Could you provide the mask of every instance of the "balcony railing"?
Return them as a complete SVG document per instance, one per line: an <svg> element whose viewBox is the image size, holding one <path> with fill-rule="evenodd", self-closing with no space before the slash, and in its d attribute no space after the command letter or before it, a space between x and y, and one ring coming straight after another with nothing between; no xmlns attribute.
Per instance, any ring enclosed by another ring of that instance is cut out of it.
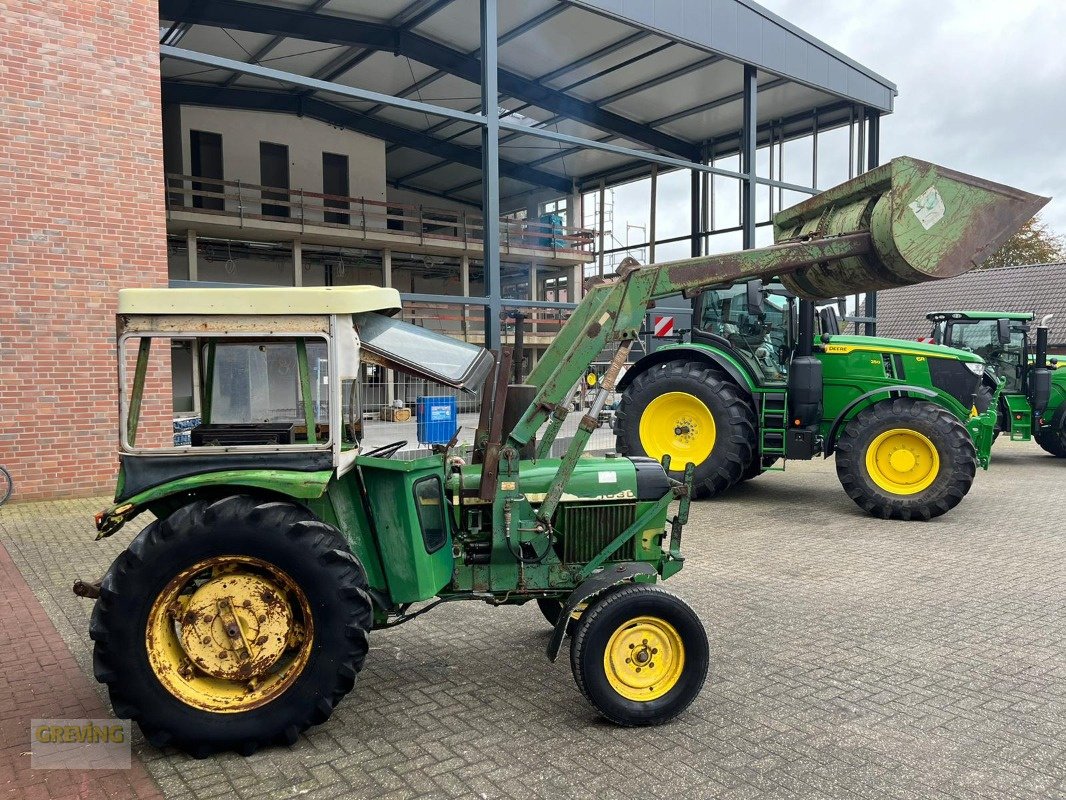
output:
<svg viewBox="0 0 1066 800"><path fill-rule="evenodd" d="M420 242L447 241L480 247L485 218L477 213L344 196L252 184L236 181L167 173L167 213L179 211L239 218L240 224L249 219L295 224L302 229L308 225L362 233L362 238L395 235L417 238ZM508 252L516 248L568 255L591 255L596 237L591 230L531 220L503 219L499 222L501 250Z"/></svg>

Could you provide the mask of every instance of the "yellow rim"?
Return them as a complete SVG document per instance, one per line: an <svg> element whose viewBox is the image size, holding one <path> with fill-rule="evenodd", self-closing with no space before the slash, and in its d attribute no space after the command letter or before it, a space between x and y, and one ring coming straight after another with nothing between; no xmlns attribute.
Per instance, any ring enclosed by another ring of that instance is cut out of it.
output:
<svg viewBox="0 0 1066 800"><path fill-rule="evenodd" d="M683 642L677 630L669 623L659 617L641 616L627 621L612 634L604 653L604 668L608 682L617 693L626 699L643 702L655 700L665 695L676 685L683 671L685 658Z"/></svg>
<svg viewBox="0 0 1066 800"><path fill-rule="evenodd" d="M683 470L686 463L700 464L707 459L713 450L716 438L716 427L713 415L708 408L698 397L682 392L669 392L657 397L648 404L640 418L639 433L642 447L647 455L661 462L664 455L669 454L674 470Z"/></svg>
<svg viewBox="0 0 1066 800"><path fill-rule="evenodd" d="M880 488L892 494L911 495L923 491L933 483L939 472L939 455L936 447L928 437L916 431L908 429L890 429L878 435L871 443L866 452L866 468L873 482Z"/></svg>
<svg viewBox="0 0 1066 800"><path fill-rule="evenodd" d="M286 573L269 563L253 557L230 555L203 560L176 575L156 598L148 615L146 642L149 663L157 679L173 695L189 706L212 712L242 712L264 705L285 691L303 671L309 659L313 638L312 615L305 594Z"/></svg>

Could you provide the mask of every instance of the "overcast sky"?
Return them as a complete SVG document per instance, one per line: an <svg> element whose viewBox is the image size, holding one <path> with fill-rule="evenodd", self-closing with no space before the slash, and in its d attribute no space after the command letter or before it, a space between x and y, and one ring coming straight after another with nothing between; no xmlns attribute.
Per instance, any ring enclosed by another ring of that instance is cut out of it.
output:
<svg viewBox="0 0 1066 800"><path fill-rule="evenodd" d="M1066 42L1066 3L1049 0L878 0L860 4L852 0L761 0L763 6L895 83L899 89L894 112L881 121L881 161L903 153L1055 198L1042 213L1053 230L1066 234ZM664 187L678 200L659 199L659 238L682 234L688 197L687 177L677 176ZM625 243L625 220L647 224L647 187L630 186L616 189L616 237ZM656 258L684 256L671 248ZM629 241L638 242L639 233L633 230Z"/></svg>

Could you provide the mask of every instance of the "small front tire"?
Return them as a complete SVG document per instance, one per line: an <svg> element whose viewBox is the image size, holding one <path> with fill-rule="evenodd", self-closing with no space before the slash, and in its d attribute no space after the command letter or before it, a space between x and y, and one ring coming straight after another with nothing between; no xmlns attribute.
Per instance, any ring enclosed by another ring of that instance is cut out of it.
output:
<svg viewBox="0 0 1066 800"><path fill-rule="evenodd" d="M656 586L631 585L605 594L584 613L571 642L571 666L579 689L595 708L610 721L623 726L645 726L665 723L682 713L698 695L705 681L709 663L709 647L705 630L697 615L684 601Z"/></svg>

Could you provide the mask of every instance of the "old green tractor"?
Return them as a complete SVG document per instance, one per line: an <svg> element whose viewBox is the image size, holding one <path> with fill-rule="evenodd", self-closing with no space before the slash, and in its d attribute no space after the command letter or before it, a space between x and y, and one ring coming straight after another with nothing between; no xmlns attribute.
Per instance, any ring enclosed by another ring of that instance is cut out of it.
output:
<svg viewBox="0 0 1066 800"><path fill-rule="evenodd" d="M772 284L755 277L719 284L694 293L692 331L687 342L658 348L632 366L619 385L623 393L614 421L619 453L695 463L695 496L715 496L768 470L783 469L787 460L834 456L838 478L847 493L864 511L884 518L929 520L955 507L969 491L978 465L987 469L996 413L975 414L974 404L985 366L977 354L909 341L841 335L835 310L816 301L869 288L900 286L967 270L984 259L1013 229L1010 218L998 214L1008 205L1034 214L1047 200L909 159L897 159L837 188L775 215L775 240L783 243L831 234L872 236L876 249L815 267L784 273ZM951 178L952 188L941 190L936 181Z"/></svg>
<svg viewBox="0 0 1066 800"><path fill-rule="evenodd" d="M680 714L700 692L709 665L704 626L687 604L654 585L682 569L681 536L688 512L694 465L640 457L582 455L654 300L741 279L804 272L809 280L859 258L872 265L871 282L891 258L932 278L964 271L980 247L1012 232L1033 213L1031 196L973 187L971 179L908 160L906 170L891 168L883 191L902 211L873 229L801 232L771 247L641 268L634 265L590 290L523 385L508 385L512 352L490 353L395 319L401 300L394 290L374 287L122 290L118 307L119 475L114 504L97 514L98 536L110 536L143 511L155 516L97 582L77 582L74 592L96 599L90 625L96 678L107 685L115 714L136 720L152 744L177 746L200 756L228 748L247 754L273 742L294 742L303 730L328 718L364 664L370 632L408 622L442 603L474 600L495 606L534 603L554 622L546 653L554 661L570 633L570 663L580 691L607 718L624 726L662 723ZM481 416L469 450L452 445L411 459L400 457L404 442L365 449L359 377L360 364L372 364L460 390L485 387ZM560 459L550 457L576 383L608 344L616 351L595 397ZM179 362L192 407L201 419L188 445L176 446L170 428ZM949 208L927 234L906 205L932 188ZM826 212L859 185L827 193Z"/></svg>
<svg viewBox="0 0 1066 800"><path fill-rule="evenodd" d="M931 313L926 316L933 324L932 338L934 343L977 354L984 360L987 368L984 390L979 393L977 408L983 414L990 406L997 419L995 434L1007 433L1012 441L1028 441L1034 438L1039 446L1056 457L1066 458L1066 359L1047 358L1048 314L1036 328L1034 347L1030 348L1029 333L1034 314L993 311L945 311ZM996 386L998 377L1006 381L997 400L990 387Z"/></svg>

